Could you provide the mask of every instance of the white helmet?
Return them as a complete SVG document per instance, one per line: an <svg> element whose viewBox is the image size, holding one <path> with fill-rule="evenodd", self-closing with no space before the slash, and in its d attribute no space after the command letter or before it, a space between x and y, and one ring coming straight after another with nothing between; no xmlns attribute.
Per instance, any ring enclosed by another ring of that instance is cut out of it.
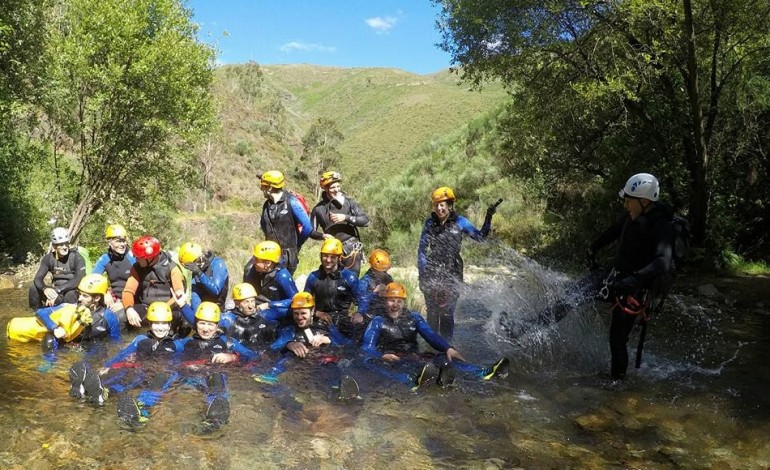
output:
<svg viewBox="0 0 770 470"><path fill-rule="evenodd" d="M659 197L659 182L653 175L646 173L640 173L629 178L624 187L618 193L621 198L627 197L642 198L652 201L658 201Z"/></svg>
<svg viewBox="0 0 770 470"><path fill-rule="evenodd" d="M70 242L70 235L69 231L65 228L61 227L57 227L52 230L51 236L51 244L61 244Z"/></svg>

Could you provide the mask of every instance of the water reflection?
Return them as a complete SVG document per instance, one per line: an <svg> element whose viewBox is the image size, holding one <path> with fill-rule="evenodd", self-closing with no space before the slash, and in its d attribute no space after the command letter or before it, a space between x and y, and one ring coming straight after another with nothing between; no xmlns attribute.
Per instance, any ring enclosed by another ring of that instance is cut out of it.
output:
<svg viewBox="0 0 770 470"><path fill-rule="evenodd" d="M0 465L4 468L158 468L437 468L588 467L650 468L691 467L765 468L770 464L767 442L770 403L767 396L770 318L757 311L706 302L685 292L677 292L660 319L653 319L641 370L632 370L626 383L613 387L603 376L608 360L606 337L608 315L603 305L585 304L553 326L527 320L552 300L568 297L566 276L511 258L509 273L476 271L460 305L456 346L473 362L488 362L502 353L512 358L512 372L506 380L481 383L461 378L452 390L429 389L416 393L364 370L355 369L363 400L344 403L336 401L331 386L336 376L335 366L296 362L276 386L254 383L247 367L228 368L231 411L230 423L215 433L201 433L203 405L200 392L180 381L152 411L150 422L136 432L120 424L113 399L100 409L68 397L67 367L88 355L80 350L62 350L53 364L43 360L38 344L12 344L0 339L0 429L5 430L0 446ZM0 291L0 323L27 313L24 308L24 289ZM109 345L102 357L115 352L121 345Z"/></svg>

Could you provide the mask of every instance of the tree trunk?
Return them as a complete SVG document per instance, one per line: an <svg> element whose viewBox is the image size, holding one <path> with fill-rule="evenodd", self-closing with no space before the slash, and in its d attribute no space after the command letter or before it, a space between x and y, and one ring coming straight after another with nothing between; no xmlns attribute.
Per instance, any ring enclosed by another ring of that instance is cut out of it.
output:
<svg viewBox="0 0 770 470"><path fill-rule="evenodd" d="M693 181L693 188L690 204L690 215L692 227L693 243L701 246L704 240L708 215L708 171L709 155L704 133L703 116L699 91L699 79L695 38L695 31L692 12L691 0L683 0L685 20L684 25L685 38L687 45L687 93L690 106L690 116L692 128L692 137L694 141L695 158L691 170Z"/></svg>
<svg viewBox="0 0 770 470"><path fill-rule="evenodd" d="M94 213L98 206L97 205L93 194L87 189L84 196L79 203L72 215L69 229L72 241L75 241L85 226L90 216Z"/></svg>

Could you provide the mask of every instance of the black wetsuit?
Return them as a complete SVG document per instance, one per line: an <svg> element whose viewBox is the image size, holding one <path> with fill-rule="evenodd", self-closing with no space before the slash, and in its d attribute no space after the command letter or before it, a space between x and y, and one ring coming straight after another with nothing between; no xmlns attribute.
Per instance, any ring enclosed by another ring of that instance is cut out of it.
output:
<svg viewBox="0 0 770 470"><path fill-rule="evenodd" d="M74 249L61 259L54 252L50 252L43 257L33 282L29 290L29 307L36 309L44 306L45 297L44 290L49 287L53 288L59 293L53 305L59 305L63 303L77 303L79 295L77 289L79 283L85 275L85 259ZM52 280L51 286L45 285L45 276L51 272Z"/></svg>
<svg viewBox="0 0 770 470"><path fill-rule="evenodd" d="M338 199L331 199L323 192L322 198L311 211L311 221L314 228L320 227L325 234L331 235L343 242L343 266L359 275L363 254L360 243L359 227L368 227L369 218L356 201L344 194L344 202L340 203ZM340 223L334 223L331 219L331 214L342 214L346 216L346 220Z"/></svg>
<svg viewBox="0 0 770 470"><path fill-rule="evenodd" d="M615 279L621 283L627 279L635 279L638 287L635 292L616 292L611 299L615 299L630 294L641 300L646 297L659 298L664 295L670 286L672 263L672 250L674 234L672 209L663 204L657 203L647 212L642 214L634 221L627 215L620 219L602 234L591 246L591 251L596 251L616 239L620 239L617 253L613 265L616 274ZM616 303L613 309L609 335L611 355L611 375L613 379L621 379L625 376L628 364L627 342L637 316L626 313L620 304Z"/></svg>

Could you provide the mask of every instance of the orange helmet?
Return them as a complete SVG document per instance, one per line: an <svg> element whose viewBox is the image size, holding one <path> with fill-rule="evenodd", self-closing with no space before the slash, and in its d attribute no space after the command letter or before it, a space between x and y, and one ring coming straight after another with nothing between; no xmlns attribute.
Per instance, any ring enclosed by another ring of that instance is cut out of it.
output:
<svg viewBox="0 0 770 470"><path fill-rule="evenodd" d="M389 298L398 298L407 299L407 294L404 285L396 282L390 282L386 287L382 297Z"/></svg>
<svg viewBox="0 0 770 470"><path fill-rule="evenodd" d="M320 182L320 187L324 188L336 182L341 182L341 176L339 172L333 171L326 171L321 175Z"/></svg>
<svg viewBox="0 0 770 470"><path fill-rule="evenodd" d="M379 272L387 271L391 266L391 262L389 254L385 250L381 249L374 249L370 254L368 259L370 264L375 271L381 271Z"/></svg>
<svg viewBox="0 0 770 470"><path fill-rule="evenodd" d="M307 292L299 292L293 296L292 301L290 307L292 309L298 309L311 308L315 307L315 301L313 295Z"/></svg>
<svg viewBox="0 0 770 470"><path fill-rule="evenodd" d="M321 248L320 253L325 254L342 255L343 251L342 242L335 238L331 238L324 240L323 244Z"/></svg>
<svg viewBox="0 0 770 470"><path fill-rule="evenodd" d="M453 191L450 187L443 186L445 187L440 187L433 191L431 195L431 199L434 204L440 202L445 201L449 201L454 202L456 198Z"/></svg>

